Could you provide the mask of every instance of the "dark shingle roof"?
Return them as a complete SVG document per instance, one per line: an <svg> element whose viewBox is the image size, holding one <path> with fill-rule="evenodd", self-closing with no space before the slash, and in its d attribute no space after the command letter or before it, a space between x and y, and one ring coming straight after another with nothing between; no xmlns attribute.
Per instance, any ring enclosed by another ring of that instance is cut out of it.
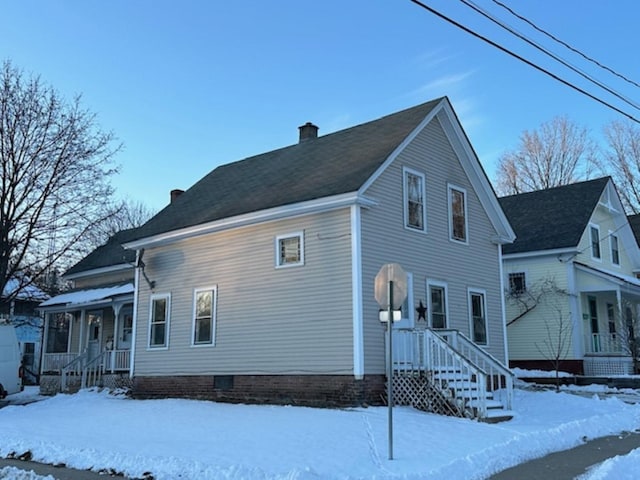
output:
<svg viewBox="0 0 640 480"><path fill-rule="evenodd" d="M125 250L121 245L134 238L136 229L127 229L119 232L110 237L107 243L97 248L65 272L65 276L99 268L107 267L127 263L133 263L135 260L136 252L132 250Z"/></svg>
<svg viewBox="0 0 640 480"><path fill-rule="evenodd" d="M537 191L499 198L499 202L516 235L516 242L503 246L503 253L508 254L564 248L577 246L601 195L610 178L604 177L598 179Z"/></svg>
<svg viewBox="0 0 640 480"><path fill-rule="evenodd" d="M356 191L368 180L394 150L442 100L441 98L360 125L283 148L218 167L192 186L169 205L137 230L134 240L252 212Z"/></svg>
<svg viewBox="0 0 640 480"><path fill-rule="evenodd" d="M635 215L630 215L627 217L637 243L640 247L640 214L633 214Z"/></svg>

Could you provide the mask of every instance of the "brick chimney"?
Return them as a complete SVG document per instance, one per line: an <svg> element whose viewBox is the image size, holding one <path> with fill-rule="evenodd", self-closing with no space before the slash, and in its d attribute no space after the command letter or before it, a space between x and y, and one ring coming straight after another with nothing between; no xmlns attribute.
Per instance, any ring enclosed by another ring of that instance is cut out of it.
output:
<svg viewBox="0 0 640 480"><path fill-rule="evenodd" d="M184 193L184 190L178 189L174 189L170 191L170 203L173 203L180 195Z"/></svg>
<svg viewBox="0 0 640 480"><path fill-rule="evenodd" d="M308 122L304 125L299 127L299 143L317 138L318 134L318 127L310 122Z"/></svg>

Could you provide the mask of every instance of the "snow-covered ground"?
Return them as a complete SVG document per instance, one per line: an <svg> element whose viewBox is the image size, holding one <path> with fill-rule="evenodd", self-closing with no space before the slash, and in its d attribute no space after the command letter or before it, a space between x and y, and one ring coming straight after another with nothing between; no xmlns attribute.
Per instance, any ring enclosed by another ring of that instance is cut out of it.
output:
<svg viewBox="0 0 640 480"><path fill-rule="evenodd" d="M10 405L0 410L0 458L30 452L35 461L92 470L113 469L131 477L142 477L149 472L157 479L273 479L300 480L323 479L401 479L405 480L465 478L469 480L486 478L501 470L533 458L578 445L588 439L640 428L640 404L625 403L613 394L622 393L595 386L592 392L583 387L577 393L533 390L523 384L515 392L515 417L510 421L494 425L424 413L407 407L394 407L394 460L388 460L388 412L386 407L343 409L317 409L298 407L239 405L173 399L140 401L96 391L39 399L33 389L7 398L14 404L40 400L26 405ZM610 460L591 470L584 478L588 480L620 479L640 469L640 452L636 451L626 456ZM0 479L18 478L31 480L38 477L12 477L6 468L0 470ZM640 392L624 391L626 401L634 396L640 400Z"/></svg>

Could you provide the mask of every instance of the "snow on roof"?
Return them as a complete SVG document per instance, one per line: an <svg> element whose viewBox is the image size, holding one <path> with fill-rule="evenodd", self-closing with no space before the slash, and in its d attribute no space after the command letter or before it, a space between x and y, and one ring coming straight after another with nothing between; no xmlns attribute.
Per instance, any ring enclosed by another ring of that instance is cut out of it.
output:
<svg viewBox="0 0 640 480"><path fill-rule="evenodd" d="M15 298L21 300L29 300L40 301L48 299L50 297L35 285L31 284L21 287L19 281L12 277L7 283L2 292L2 297L6 297L13 294L17 290L19 290Z"/></svg>
<svg viewBox="0 0 640 480"><path fill-rule="evenodd" d="M63 305L77 305L100 301L109 299L115 296L122 295L133 294L134 290L134 283L126 283L126 284L114 286L90 289L79 290L58 295L41 303L39 307L47 307Z"/></svg>

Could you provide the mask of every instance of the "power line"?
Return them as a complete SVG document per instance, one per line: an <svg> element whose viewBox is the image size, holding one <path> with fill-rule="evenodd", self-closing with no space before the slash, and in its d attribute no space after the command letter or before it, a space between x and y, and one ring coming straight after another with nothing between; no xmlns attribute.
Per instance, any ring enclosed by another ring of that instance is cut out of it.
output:
<svg viewBox="0 0 640 480"><path fill-rule="evenodd" d="M560 63L594 84L605 90L634 108L640 111L640 106L636 103L612 89L605 84L594 78L538 44L512 28L469 0L459 0L464 4L491 21L527 43Z"/></svg>
<svg viewBox="0 0 640 480"><path fill-rule="evenodd" d="M635 86L640 87L638 83L617 72L609 67L590 57L554 35L539 27L533 22L529 20L498 0L491 0L496 4L510 12L512 15L525 22L538 31L548 37L589 61L618 77Z"/></svg>
<svg viewBox="0 0 640 480"><path fill-rule="evenodd" d="M448 17L418 0L409 0L413 3L470 34L475 37L480 39L507 54L517 59L569 87L628 118L633 121L640 124L639 120L630 114L577 86L519 55L495 42Z"/></svg>

